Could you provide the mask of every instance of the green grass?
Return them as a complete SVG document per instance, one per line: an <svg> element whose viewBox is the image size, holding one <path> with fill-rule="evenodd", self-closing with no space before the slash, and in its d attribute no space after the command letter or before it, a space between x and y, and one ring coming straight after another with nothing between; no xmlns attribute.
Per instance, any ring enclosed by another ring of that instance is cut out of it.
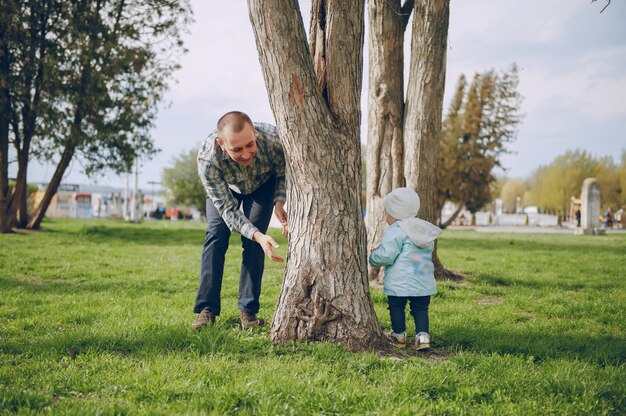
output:
<svg viewBox="0 0 626 416"><path fill-rule="evenodd" d="M470 275L463 283L441 283L431 305L431 332L436 355L409 353L396 357L371 353L351 353L330 343L271 345L266 328L240 332L236 302L240 245L237 236L232 236L223 289L223 310L216 326L197 333L189 328L195 316L191 311L198 282L199 257L204 236L202 224L157 222L135 225L109 221L64 221L45 221L45 231L29 235L0 235L0 414L261 414L305 415L310 414L523 414L626 414L626 234L599 236L487 234L446 230L440 240L440 254L445 265ZM261 302L261 316L271 320L280 291L283 264L268 263ZM371 294L383 327L390 328L384 294L376 289ZM288 244L276 234L283 256Z"/></svg>

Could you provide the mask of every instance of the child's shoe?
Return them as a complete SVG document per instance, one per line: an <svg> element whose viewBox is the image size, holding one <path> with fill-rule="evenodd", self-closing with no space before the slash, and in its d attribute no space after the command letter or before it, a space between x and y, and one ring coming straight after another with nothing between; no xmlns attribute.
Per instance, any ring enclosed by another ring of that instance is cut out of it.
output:
<svg viewBox="0 0 626 416"><path fill-rule="evenodd" d="M415 345L418 352L419 351L425 351L430 349L430 337L428 333L426 332L421 332L416 335Z"/></svg>
<svg viewBox="0 0 626 416"><path fill-rule="evenodd" d="M390 344L397 348L401 349L405 349L407 345L407 339L406 332L401 334L398 334L392 331L388 332L384 334L389 338L390 342Z"/></svg>

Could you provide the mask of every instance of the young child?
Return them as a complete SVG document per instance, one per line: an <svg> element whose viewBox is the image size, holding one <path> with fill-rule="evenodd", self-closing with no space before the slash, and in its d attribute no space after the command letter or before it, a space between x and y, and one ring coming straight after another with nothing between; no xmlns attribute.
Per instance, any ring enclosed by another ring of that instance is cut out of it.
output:
<svg viewBox="0 0 626 416"><path fill-rule="evenodd" d="M417 193L408 188L396 188L384 198L383 205L386 211L386 221L391 226L383 233L380 245L370 255L369 262L372 267L385 267L384 284L384 292L388 297L388 307L393 331L387 334L397 348L406 348L406 333L405 312L406 302L410 301L410 312L414 319L416 328L416 350L429 350L430 344L428 309L431 296L436 293L436 288L432 258L435 240L441 231L437 226L416 217L420 207L420 199Z"/></svg>

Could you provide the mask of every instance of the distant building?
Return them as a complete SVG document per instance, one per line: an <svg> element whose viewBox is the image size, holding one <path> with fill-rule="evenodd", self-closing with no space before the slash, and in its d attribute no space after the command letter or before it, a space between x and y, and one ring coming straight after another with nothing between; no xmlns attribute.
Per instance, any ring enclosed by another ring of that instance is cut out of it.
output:
<svg viewBox="0 0 626 416"><path fill-rule="evenodd" d="M125 189L107 186L75 184L61 184L51 202L45 216L53 218L122 218L124 214ZM165 206L164 198L153 190L147 195L140 190L143 201L142 210L143 215L147 216L159 206ZM31 195L31 206L37 206L43 198L48 185L47 183L38 183L38 190Z"/></svg>

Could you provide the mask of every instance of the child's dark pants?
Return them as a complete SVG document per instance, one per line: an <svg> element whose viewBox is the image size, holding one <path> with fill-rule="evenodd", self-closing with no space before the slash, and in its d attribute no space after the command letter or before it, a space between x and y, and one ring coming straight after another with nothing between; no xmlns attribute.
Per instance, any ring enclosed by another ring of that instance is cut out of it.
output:
<svg viewBox="0 0 626 416"><path fill-rule="evenodd" d="M429 324L428 309L430 301L430 296L412 297L406 297L388 296L388 308L390 312L391 321L393 332L399 334L406 331L405 310L407 299L410 303L410 312L414 319L416 330L416 334L420 332L429 332Z"/></svg>

